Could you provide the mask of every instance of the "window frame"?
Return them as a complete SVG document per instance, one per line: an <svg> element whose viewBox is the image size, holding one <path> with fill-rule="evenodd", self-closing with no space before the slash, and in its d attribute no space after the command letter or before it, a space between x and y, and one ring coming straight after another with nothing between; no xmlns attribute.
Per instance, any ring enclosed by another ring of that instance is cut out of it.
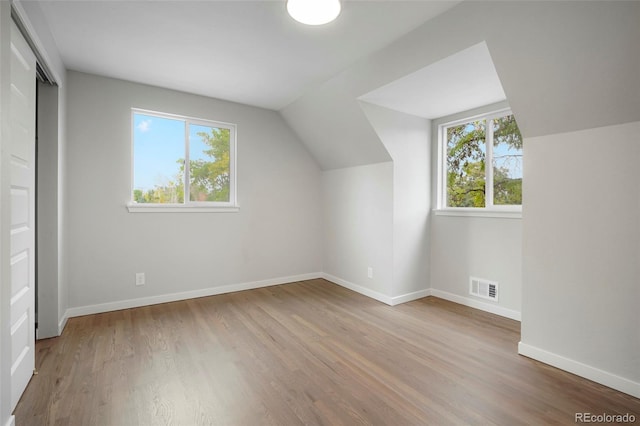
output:
<svg viewBox="0 0 640 426"><path fill-rule="evenodd" d="M514 114L510 108L503 108L483 113L472 115L438 124L438 129L437 133L438 141L437 188L437 206L435 210L436 215L453 216L499 217L508 218L522 218L522 205L494 205L493 194L493 126L485 125L485 148L486 152L485 163L485 207L453 207L447 205L447 143L446 132L448 128L479 120L487 121Z"/></svg>
<svg viewBox="0 0 640 426"><path fill-rule="evenodd" d="M134 213L146 212L151 213L174 212L236 212L240 210L237 201L237 128L236 124L187 116L138 108L131 108L130 118L131 146L131 154L130 197L126 205L129 212ZM135 168L135 114L141 114L149 116L185 122L184 147L185 168L184 173L184 191L185 195L183 203L137 203L134 198ZM211 127L229 129L229 154L230 158L229 165L229 201L190 201L190 167L185 166L190 162L190 153L189 128L190 124Z"/></svg>

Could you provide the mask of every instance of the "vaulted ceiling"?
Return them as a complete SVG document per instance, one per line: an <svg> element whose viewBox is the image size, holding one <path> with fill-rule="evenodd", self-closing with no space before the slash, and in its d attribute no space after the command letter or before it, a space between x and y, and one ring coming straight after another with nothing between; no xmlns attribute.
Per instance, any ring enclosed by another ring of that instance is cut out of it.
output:
<svg viewBox="0 0 640 426"><path fill-rule="evenodd" d="M235 1L113 1L109 0L59 1L39 1L66 67L70 69L164 87L277 110L292 102L312 87L317 86L349 66L355 61L372 53L437 15L456 5L457 1L346 1L337 20L327 25L315 27L301 24L290 18L286 11L286 0Z"/></svg>
<svg viewBox="0 0 640 426"><path fill-rule="evenodd" d="M468 1L429 21L387 46L364 58L282 109L281 113L325 170L388 161L390 156L383 148L359 104L359 98L430 119L435 114L451 112L449 95L460 98L459 84L451 77L468 75L480 65L489 89L497 87L489 69L493 67L525 138L586 129L640 120L640 2L608 1L578 2L540 2L534 1L494 2ZM486 44L493 66L488 65L486 54L475 57L467 50L479 44ZM474 106L458 98L460 110Z"/></svg>
<svg viewBox="0 0 640 426"><path fill-rule="evenodd" d="M614 1L575 2L503 1L345 1L343 11L337 21L322 27L308 27L291 20L285 12L285 1L128 1L88 0L80 1L42 1L38 2L67 68L75 70L124 79L277 110L325 170L388 161L390 157L360 106L361 99L429 119L506 96L525 138L640 120L640 2ZM461 85L459 79L474 79L472 86Z"/></svg>

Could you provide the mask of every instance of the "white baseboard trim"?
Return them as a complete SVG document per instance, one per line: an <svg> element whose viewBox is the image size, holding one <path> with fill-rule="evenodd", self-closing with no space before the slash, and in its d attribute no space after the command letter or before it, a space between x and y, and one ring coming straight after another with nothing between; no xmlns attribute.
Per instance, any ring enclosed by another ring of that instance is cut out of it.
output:
<svg viewBox="0 0 640 426"><path fill-rule="evenodd" d="M393 306L404 303L430 296L431 296L431 289L422 290L397 296L391 298L392 303L390 304Z"/></svg>
<svg viewBox="0 0 640 426"><path fill-rule="evenodd" d="M8 426L15 426L15 416L11 415L7 421L5 425Z"/></svg>
<svg viewBox="0 0 640 426"><path fill-rule="evenodd" d="M350 282L327 273L322 273L322 278L346 288L361 294L379 301L388 305L392 305L392 299L391 297L378 292L356 284Z"/></svg>
<svg viewBox="0 0 640 426"><path fill-rule="evenodd" d="M606 386L640 399L640 383L625 378L599 369L545 350L527 344L519 341L518 348L519 354L558 368L587 379Z"/></svg>
<svg viewBox="0 0 640 426"><path fill-rule="evenodd" d="M322 273L322 278L363 295L372 298L388 305L393 306L426 297L430 295L430 289L421 290L416 292L409 293L399 296L391 297L381 293L353 283L330 274Z"/></svg>
<svg viewBox="0 0 640 426"><path fill-rule="evenodd" d="M66 325L67 321L69 317L69 310L66 310L59 322L58 325L58 335L59 337L62 333Z"/></svg>
<svg viewBox="0 0 640 426"><path fill-rule="evenodd" d="M285 277L274 278L265 280L243 283L234 284L184 292L138 298L100 304L69 308L65 313L61 322L62 329L68 318L132 308L184 300L234 292L308 280L321 278L322 274L318 272Z"/></svg>
<svg viewBox="0 0 640 426"><path fill-rule="evenodd" d="M521 321L521 313L517 311L506 308L496 305L478 301L473 299L461 296L455 294L432 288L430 293L433 296L484 311L515 320Z"/></svg>

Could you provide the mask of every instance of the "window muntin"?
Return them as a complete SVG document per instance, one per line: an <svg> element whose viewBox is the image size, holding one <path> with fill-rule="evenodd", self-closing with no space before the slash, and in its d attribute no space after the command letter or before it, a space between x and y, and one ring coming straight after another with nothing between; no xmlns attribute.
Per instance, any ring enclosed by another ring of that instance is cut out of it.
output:
<svg viewBox="0 0 640 426"><path fill-rule="evenodd" d="M439 125L440 151L440 196L437 205L442 209L455 209L520 210L522 202L522 138L514 117L510 111L502 111Z"/></svg>
<svg viewBox="0 0 640 426"><path fill-rule="evenodd" d="M179 207L236 207L235 154L235 125L231 124L141 110L132 109L132 135L133 143L132 204L140 206Z"/></svg>

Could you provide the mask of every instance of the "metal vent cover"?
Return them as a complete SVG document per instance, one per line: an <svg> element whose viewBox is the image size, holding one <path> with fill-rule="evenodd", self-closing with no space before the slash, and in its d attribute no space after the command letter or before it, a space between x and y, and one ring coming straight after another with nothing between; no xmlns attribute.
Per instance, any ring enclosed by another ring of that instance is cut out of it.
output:
<svg viewBox="0 0 640 426"><path fill-rule="evenodd" d="M498 301L498 289L499 287L497 282L475 277L470 277L470 294L474 296L494 301Z"/></svg>

